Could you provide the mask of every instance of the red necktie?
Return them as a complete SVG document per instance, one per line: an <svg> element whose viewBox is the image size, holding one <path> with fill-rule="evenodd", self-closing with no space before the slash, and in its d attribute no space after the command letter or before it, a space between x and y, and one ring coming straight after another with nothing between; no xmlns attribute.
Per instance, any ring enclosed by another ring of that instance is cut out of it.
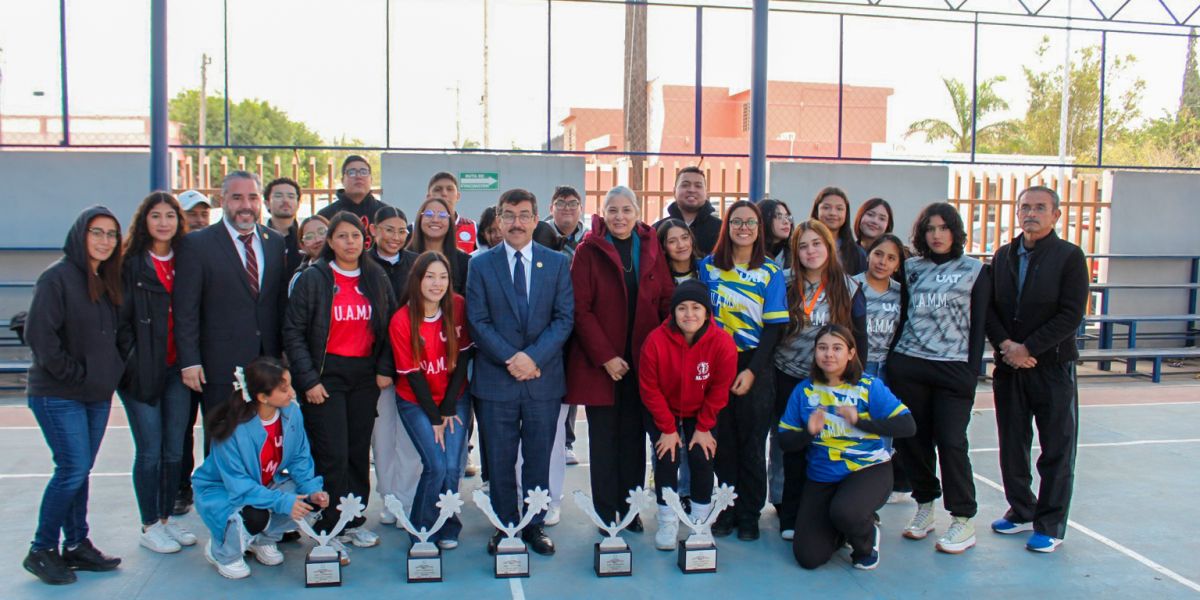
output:
<svg viewBox="0 0 1200 600"><path fill-rule="evenodd" d="M252 241L254 233L244 234L238 236L245 248L245 269L253 296L257 299L259 292L259 278L257 260Z"/></svg>

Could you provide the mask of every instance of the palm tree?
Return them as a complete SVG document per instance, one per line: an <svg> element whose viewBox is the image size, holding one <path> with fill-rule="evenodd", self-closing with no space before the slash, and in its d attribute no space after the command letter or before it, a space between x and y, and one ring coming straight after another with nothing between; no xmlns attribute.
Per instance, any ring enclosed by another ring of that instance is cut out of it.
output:
<svg viewBox="0 0 1200 600"><path fill-rule="evenodd" d="M967 153L971 152L972 110L972 99L968 89L962 82L954 78L942 78L949 95L955 115L955 123L933 118L920 120L912 123L904 137L908 137L919 133L924 133L927 142L946 140L952 143L954 152ZM987 114L1008 109L1010 105L998 95L993 88L995 84L1005 81L1005 76L997 76L980 82L977 92L976 119L980 123ZM1006 120L979 127L976 131L976 151L984 151L997 145L1007 136L1017 131L1015 121Z"/></svg>

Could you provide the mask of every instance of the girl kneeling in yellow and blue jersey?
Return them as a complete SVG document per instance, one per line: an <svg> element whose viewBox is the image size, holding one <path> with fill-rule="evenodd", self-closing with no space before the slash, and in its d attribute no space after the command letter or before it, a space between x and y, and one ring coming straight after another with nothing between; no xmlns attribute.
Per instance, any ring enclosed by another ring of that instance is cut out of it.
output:
<svg viewBox="0 0 1200 600"><path fill-rule="evenodd" d="M789 399L786 410L779 424L779 443L784 452L807 451L808 480L803 490L793 543L793 555L804 569L813 569L825 564L845 542L851 546L851 559L856 569L873 570L879 563L879 531L874 512L885 501L892 489L893 475L891 466L892 438L910 436L915 433L916 425L908 409L879 379L864 375L852 333L841 325L828 325L818 330L811 376L799 384Z"/></svg>

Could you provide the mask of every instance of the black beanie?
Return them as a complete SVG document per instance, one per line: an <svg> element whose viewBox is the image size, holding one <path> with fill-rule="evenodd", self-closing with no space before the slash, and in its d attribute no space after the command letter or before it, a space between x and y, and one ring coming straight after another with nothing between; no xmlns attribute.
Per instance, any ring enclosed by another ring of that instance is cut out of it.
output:
<svg viewBox="0 0 1200 600"><path fill-rule="evenodd" d="M672 315L679 304L685 301L693 301L702 305L706 310L710 318L713 313L709 291L706 285L694 279L689 279L677 285L671 299L671 307Z"/></svg>

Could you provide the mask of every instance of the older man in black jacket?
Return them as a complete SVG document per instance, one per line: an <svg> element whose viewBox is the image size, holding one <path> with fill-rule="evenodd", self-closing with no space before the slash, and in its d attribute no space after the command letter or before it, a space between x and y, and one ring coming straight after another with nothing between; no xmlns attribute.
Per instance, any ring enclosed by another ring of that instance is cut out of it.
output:
<svg viewBox="0 0 1200 600"><path fill-rule="evenodd" d="M178 356L184 384L203 395L202 409L206 412L228 399L232 392L233 374L235 366L244 366L259 355L282 356L282 346L280 336L283 304L286 287L284 236L261 225L261 187L257 176L245 171L232 171L222 182L222 218L220 222L186 236L178 250L173 308Z"/></svg>
<svg viewBox="0 0 1200 600"><path fill-rule="evenodd" d="M999 534L1013 534L1033 530L1026 549L1051 553L1064 539L1072 490L1078 426L1078 407L1074 363L1078 355L1075 337L1086 306L1089 277L1084 254L1079 247L1058 237L1053 229L1061 214L1057 192L1037 185L1020 193L1017 208L1023 233L996 252L992 262L993 296L985 330L995 349L996 363L993 384L999 440L1001 469L1009 510L991 526ZM1041 453L1036 464L1042 481L1036 497L1031 490L1030 458L1032 438L1031 420L1037 424Z"/></svg>

